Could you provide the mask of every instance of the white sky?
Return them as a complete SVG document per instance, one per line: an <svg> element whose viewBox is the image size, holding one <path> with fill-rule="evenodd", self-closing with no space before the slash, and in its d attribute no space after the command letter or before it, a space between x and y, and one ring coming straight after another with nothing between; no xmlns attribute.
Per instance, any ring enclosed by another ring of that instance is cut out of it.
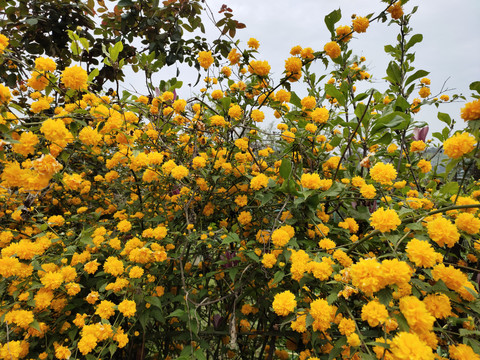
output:
<svg viewBox="0 0 480 360"><path fill-rule="evenodd" d="M234 18L246 24L247 28L237 31L236 38L241 40L240 47L247 47L246 43L250 37L255 37L261 44L257 58L263 60L267 60L272 67L272 72L279 79L284 69L284 63L292 46L312 47L316 51L322 50L325 43L330 41L330 35L324 23L324 16L336 9L341 8L343 17L336 25L351 25L351 14L362 16L371 13L378 14L386 5L377 0L256 0L205 0L218 20L222 15L217 13L222 4L227 4L233 11ZM480 0L463 0L454 2L450 0L411 0L405 6L406 12L418 5L419 9L412 17L411 26L414 34L421 33L424 37L422 43L416 45L413 49L416 53L415 68L430 71L431 87L432 94L438 94L446 80L446 88L455 90L446 93L451 96L455 93L465 95L471 102L469 86L471 82L480 80L480 36L478 30L478 19L480 15ZM367 57L366 63L375 83L366 85L383 90L387 86L382 79L386 75L385 70L391 58L382 50L386 44L395 44L399 26L387 26L386 23L377 22L371 23L366 33L359 34L349 42L355 54ZM430 123L430 136L433 131L438 131L444 126L436 118L437 111L448 112L458 123L456 129L464 128L464 124L460 116L460 109L465 102L461 101L453 104L446 104L437 109L433 106L425 107L416 115L416 119ZM179 78L185 84L194 82L196 78L195 73L182 69ZM215 39L220 32L206 19L207 39ZM176 76L174 69L163 69L156 78L167 78ZM306 88L296 84L294 89L300 97L306 96ZM317 74L325 73L324 66L320 63L315 67ZM182 96L189 96L182 91Z"/></svg>

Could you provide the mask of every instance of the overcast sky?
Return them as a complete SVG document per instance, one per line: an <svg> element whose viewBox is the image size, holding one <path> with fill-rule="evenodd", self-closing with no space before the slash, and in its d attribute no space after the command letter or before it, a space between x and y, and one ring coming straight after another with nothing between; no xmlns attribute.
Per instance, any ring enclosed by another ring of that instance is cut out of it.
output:
<svg viewBox="0 0 480 360"><path fill-rule="evenodd" d="M268 61L272 67L272 73L280 78L284 68L284 63L292 46L312 47L316 51L322 50L325 43L330 41L329 33L324 23L324 16L336 9L341 8L343 17L337 25L351 25L351 14L362 16L372 13L378 14L386 4L373 0L240 0L206 0L216 17L220 19L218 12L222 4L227 4L233 11L234 18L246 24L246 28L237 32L237 38L241 40L240 48L245 47L250 36L260 40L259 59ZM415 46L416 60L414 64L415 68L430 71L431 86L432 94L437 94L447 80L446 87L453 90L446 94L463 93L471 102L469 86L471 82L480 80L480 36L478 30L478 19L480 15L480 0L463 0L455 2L451 0L410 0L405 6L406 11L410 11L414 6L419 5L417 13L413 15L411 23L413 34L420 33L424 36L423 42ZM376 22L371 24L366 33L359 34L349 43L355 54L367 57L366 63L375 83L368 86L383 90L387 87L382 79L386 75L385 70L390 59L384 52L384 45L395 44L399 26L386 26L386 23ZM436 118L436 108L432 105L429 110L423 108L416 116L417 120L427 121L436 132L443 126ZM457 129L465 126L459 115L463 102L441 106L438 111L447 112L458 121ZM207 38L214 39L219 33L211 23L206 22ZM305 88L296 84L299 97L307 96ZM180 79L186 83L190 82L188 72L181 72ZM324 72L324 67L319 62L317 73ZM170 70L162 70L164 76Z"/></svg>

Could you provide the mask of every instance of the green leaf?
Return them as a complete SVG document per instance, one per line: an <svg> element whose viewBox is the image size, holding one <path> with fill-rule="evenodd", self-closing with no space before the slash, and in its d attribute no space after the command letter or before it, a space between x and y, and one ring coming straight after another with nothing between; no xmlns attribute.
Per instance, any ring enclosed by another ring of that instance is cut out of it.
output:
<svg viewBox="0 0 480 360"><path fill-rule="evenodd" d="M117 349L117 346L113 343L112 342L109 346L109 351L111 356L113 356Z"/></svg>
<svg viewBox="0 0 480 360"><path fill-rule="evenodd" d="M291 93L290 102L292 104L299 108L302 108L301 101L297 94L296 93L292 91Z"/></svg>
<svg viewBox="0 0 480 360"><path fill-rule="evenodd" d="M282 280L283 280L284 276L285 276L284 272L279 270L280 271L277 271L274 275L274 277L273 284L277 284L278 283Z"/></svg>
<svg viewBox="0 0 480 360"><path fill-rule="evenodd" d="M130 6L134 5L133 1L129 0L120 0L117 5L123 7Z"/></svg>
<svg viewBox="0 0 480 360"><path fill-rule="evenodd" d="M475 91L480 94L480 81L474 81L476 82L472 82L469 87L470 90Z"/></svg>
<svg viewBox="0 0 480 360"><path fill-rule="evenodd" d="M438 112L437 117L440 120L450 126L450 125L452 121L450 115L446 113Z"/></svg>
<svg viewBox="0 0 480 360"><path fill-rule="evenodd" d="M376 119L375 124L370 132L374 134L381 130L385 128L400 129L404 127L408 124L410 118L407 114L397 111Z"/></svg>
<svg viewBox="0 0 480 360"><path fill-rule="evenodd" d="M423 77L427 76L429 73L428 71L422 70L418 70L413 74L408 77L405 83L405 85L407 85L416 80Z"/></svg>
<svg viewBox="0 0 480 360"><path fill-rule="evenodd" d="M335 38L335 23L337 23L341 18L342 17L340 9L333 11L329 14L325 16L324 20L327 27L331 33L333 38L334 36Z"/></svg>
<svg viewBox="0 0 480 360"><path fill-rule="evenodd" d="M185 315L187 313L182 309L177 309L175 310L167 316L170 317L181 317Z"/></svg>
<svg viewBox="0 0 480 360"><path fill-rule="evenodd" d="M345 98L342 92L336 88L333 84L326 84L325 87L325 93L334 98L336 98L339 103L339 104L343 106L345 103Z"/></svg>
<svg viewBox="0 0 480 360"><path fill-rule="evenodd" d="M416 34L411 37L411 38L407 43L405 47L405 51L406 51L412 47L416 44L422 41L423 39L423 35L421 34Z"/></svg>
<svg viewBox="0 0 480 360"><path fill-rule="evenodd" d="M145 299L146 302L151 304L161 309L162 308L162 304L160 298L155 296L146 296Z"/></svg>
<svg viewBox="0 0 480 360"><path fill-rule="evenodd" d="M292 167L290 159L284 158L282 161L282 162L279 169L280 174L283 179L287 179L289 178L291 173Z"/></svg>
<svg viewBox="0 0 480 360"><path fill-rule="evenodd" d="M205 360L207 359L202 349L200 348L196 350L194 354L196 359L201 360Z"/></svg>
<svg viewBox="0 0 480 360"><path fill-rule="evenodd" d="M123 45L121 41L119 41L112 47L110 47L109 52L110 59L114 62L116 62L118 58L119 54L123 49Z"/></svg>
<svg viewBox="0 0 480 360"><path fill-rule="evenodd" d="M28 18L30 19L26 19L25 22L26 23L31 26L33 26L37 24L38 23L38 19L36 18Z"/></svg>
<svg viewBox="0 0 480 360"><path fill-rule="evenodd" d="M330 351L328 360L329 359L330 360L336 359L338 355L342 352L343 348L343 347L347 342L347 341L346 337L341 337L340 339L335 342L335 344L334 348Z"/></svg>
<svg viewBox="0 0 480 360"><path fill-rule="evenodd" d="M387 69L387 75L388 75L387 79L395 85L400 85L401 81L401 71L397 63L393 61L391 61L388 66Z"/></svg>
<svg viewBox="0 0 480 360"><path fill-rule="evenodd" d="M99 75L99 70L100 69L96 68L92 70L88 76L88 82L91 82L95 77Z"/></svg>

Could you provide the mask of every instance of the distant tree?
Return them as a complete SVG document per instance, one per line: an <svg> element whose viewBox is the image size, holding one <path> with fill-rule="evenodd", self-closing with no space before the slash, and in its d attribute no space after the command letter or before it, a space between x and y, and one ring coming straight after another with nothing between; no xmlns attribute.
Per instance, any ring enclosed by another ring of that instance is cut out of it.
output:
<svg viewBox="0 0 480 360"><path fill-rule="evenodd" d="M0 13L4 14L0 22L2 33L10 39L10 49L20 58L31 58L25 54L44 55L54 58L60 68L68 67L72 61L81 61L87 65L87 69L98 66L104 53L103 49L120 41L125 45L120 56L128 63L135 66L139 64L138 55L155 53L155 62L149 65L149 71L154 72L166 65L185 62L192 66L199 67L193 56L199 51L208 49L226 56L231 45L228 41L218 39L209 44L205 38L192 35L196 31L206 31L201 16L205 9L204 1L198 0L161 1L139 0L102 1L58 0L29 0L25 1L7 0L0 0ZM28 70L19 62L0 69L0 76L11 86L28 76ZM233 19L231 9L224 5L220 11L223 17L215 24L225 33L235 34L236 29L246 26ZM95 80L97 89L101 89L105 82L123 78L123 71L114 71L112 66L104 64ZM77 53L70 47L71 37L70 30L89 43L89 51L84 50Z"/></svg>

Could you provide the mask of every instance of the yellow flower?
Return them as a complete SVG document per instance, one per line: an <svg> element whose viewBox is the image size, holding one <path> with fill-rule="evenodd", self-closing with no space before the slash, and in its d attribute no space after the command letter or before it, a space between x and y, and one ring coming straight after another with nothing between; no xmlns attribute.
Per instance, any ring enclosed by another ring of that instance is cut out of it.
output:
<svg viewBox="0 0 480 360"><path fill-rule="evenodd" d="M251 61L250 61L248 69L250 73L255 74L259 76L266 76L269 74L271 67L268 63L267 61L253 60Z"/></svg>
<svg viewBox="0 0 480 360"><path fill-rule="evenodd" d="M303 59L313 59L314 57L314 52L312 48L308 47L302 49L300 55Z"/></svg>
<svg viewBox="0 0 480 360"><path fill-rule="evenodd" d="M80 340L77 345L79 351L84 355L85 355L91 352L97 345L97 339L95 335L90 333L88 334L82 335L81 339Z"/></svg>
<svg viewBox="0 0 480 360"><path fill-rule="evenodd" d="M130 269L129 276L131 278L139 278L144 274L144 270L140 267L139 266L135 266Z"/></svg>
<svg viewBox="0 0 480 360"><path fill-rule="evenodd" d="M413 141L410 146L410 152L420 152L424 150L425 150L426 145L423 140L419 140L417 141Z"/></svg>
<svg viewBox="0 0 480 360"><path fill-rule="evenodd" d="M391 15L392 18L395 19L399 19L402 15L403 17L403 11L401 1L397 1L396 3L390 6L387 10Z"/></svg>
<svg viewBox="0 0 480 360"><path fill-rule="evenodd" d="M295 301L295 296L292 292L288 291L284 291L284 292L276 294L273 301L272 306L276 314L280 316L286 316L292 312L293 312L297 304L296 299Z"/></svg>
<svg viewBox="0 0 480 360"><path fill-rule="evenodd" d="M242 211L237 218L240 224L244 226L250 223L252 219L252 216L250 212L246 211Z"/></svg>
<svg viewBox="0 0 480 360"><path fill-rule="evenodd" d="M9 40L5 35L1 34L0 35L0 54L2 54L3 53L5 48L9 45Z"/></svg>
<svg viewBox="0 0 480 360"><path fill-rule="evenodd" d="M170 175L174 178L178 180L180 180L186 177L189 173L188 169L185 166L181 165L177 165L179 166L175 166L171 171Z"/></svg>
<svg viewBox="0 0 480 360"><path fill-rule="evenodd" d="M458 215L456 221L455 219L455 224L457 228L471 235L478 234L480 231L480 219L476 217L473 214L469 213L463 212Z"/></svg>
<svg viewBox="0 0 480 360"><path fill-rule="evenodd" d="M114 276L118 276L124 273L124 266L122 261L119 260L115 257L111 256L106 259L106 260L103 266L105 272Z"/></svg>
<svg viewBox="0 0 480 360"><path fill-rule="evenodd" d="M100 303L97 307L95 314L97 314L103 319L107 319L114 315L115 312L114 307L114 303L110 301L106 300L104 300L100 302Z"/></svg>
<svg viewBox="0 0 480 360"><path fill-rule="evenodd" d="M362 320L367 321L370 326L374 327L378 326L382 324L387 320L388 316L388 312L386 307L382 304L375 300L369 302L362 307L361 316Z"/></svg>
<svg viewBox="0 0 480 360"><path fill-rule="evenodd" d="M350 335L355 332L356 327L355 322L353 319L345 318L343 318L338 325L338 328L341 334L346 336Z"/></svg>
<svg viewBox="0 0 480 360"><path fill-rule="evenodd" d="M239 54L235 48L232 48L228 55L228 60L229 60L231 65L235 65L236 64L240 61L241 56L240 52Z"/></svg>
<svg viewBox="0 0 480 360"><path fill-rule="evenodd" d="M453 136L445 141L444 140L443 146L445 154L450 158L457 159L470 152L475 148L476 142L475 138L466 132L462 133L458 133Z"/></svg>
<svg viewBox="0 0 480 360"><path fill-rule="evenodd" d="M287 232L284 229L280 228L281 229L276 229L272 234L271 239L272 237L272 241L276 246L281 247L285 246L290 240L291 238Z"/></svg>
<svg viewBox="0 0 480 360"><path fill-rule="evenodd" d="M293 320L290 326L291 326L292 330L297 332L300 333L305 333L306 331L306 314L298 316L294 321Z"/></svg>
<svg viewBox="0 0 480 360"><path fill-rule="evenodd" d="M228 115L233 118L237 120L241 118L242 114L242 110L240 106L238 105L234 105L232 106L231 106L228 112Z"/></svg>
<svg viewBox="0 0 480 360"><path fill-rule="evenodd" d="M393 359L398 360L434 360L435 358L431 348L427 344L421 340L417 334L404 332L399 332L392 340L390 345L390 349L393 355Z"/></svg>
<svg viewBox="0 0 480 360"><path fill-rule="evenodd" d="M443 217L439 217L432 220L427 223L428 236L440 246L446 246L450 248L454 246L460 239L460 235L456 226L451 222L447 219Z"/></svg>
<svg viewBox="0 0 480 360"><path fill-rule="evenodd" d="M35 59L35 69L41 71L48 71L52 72L56 70L56 65L55 61L49 58L41 57L39 57Z"/></svg>
<svg viewBox="0 0 480 360"><path fill-rule="evenodd" d="M200 51L198 55L198 61L200 65L201 66L205 69L207 69L212 65L214 61L211 51Z"/></svg>
<svg viewBox="0 0 480 360"><path fill-rule="evenodd" d="M384 281L381 275L381 264L375 259L359 259L361 260L350 267L350 274L352 281L352 285L356 287L368 295L370 295L382 289L385 285Z"/></svg>
<svg viewBox="0 0 480 360"><path fill-rule="evenodd" d="M423 86L419 91L419 95L423 98L425 98L429 96L431 92L430 93L430 88L429 88L425 86Z"/></svg>
<svg viewBox="0 0 480 360"><path fill-rule="evenodd" d="M370 220L371 225L374 229L379 230L382 232L389 232L396 229L402 223L397 213L392 209L386 209L380 208L371 215Z"/></svg>
<svg viewBox="0 0 480 360"><path fill-rule="evenodd" d="M0 84L0 105L3 104L8 104L10 101L12 96L8 87L6 87L2 84Z"/></svg>
<svg viewBox="0 0 480 360"><path fill-rule="evenodd" d="M336 30L337 38L344 42L345 42L349 41L352 37L352 33L351 35L352 29L347 25L343 26L340 26L336 28Z"/></svg>
<svg viewBox="0 0 480 360"><path fill-rule="evenodd" d="M88 79L88 75L86 71L79 66L75 65L65 69L62 73L61 78L62 82L66 88L76 90L87 90L88 85L87 83Z"/></svg>
<svg viewBox="0 0 480 360"><path fill-rule="evenodd" d="M354 333L347 336L347 341L349 345L349 346L356 347L360 345L361 343L360 339L358 335L359 334Z"/></svg>
<svg viewBox="0 0 480 360"><path fill-rule="evenodd" d="M416 266L428 268L428 267L432 267L442 258L441 254L437 253L433 248L429 242L420 240L414 238L407 243L406 248L406 252L409 258Z"/></svg>
<svg viewBox="0 0 480 360"><path fill-rule="evenodd" d="M123 300L118 306L118 310L126 317L131 317L135 315L136 311L136 305L135 301L127 300Z"/></svg>
<svg viewBox="0 0 480 360"><path fill-rule="evenodd" d="M117 229L121 232L127 232L132 229L132 224L127 220L121 220L117 225Z"/></svg>
<svg viewBox="0 0 480 360"><path fill-rule="evenodd" d="M295 141L295 134L293 132L289 131L284 131L281 136L283 140L288 141L286 142L291 143Z"/></svg>
<svg viewBox="0 0 480 360"><path fill-rule="evenodd" d="M358 33L362 33L367 31L366 30L369 26L369 19L365 17L358 16L354 19L352 20L353 30Z"/></svg>
<svg viewBox="0 0 480 360"><path fill-rule="evenodd" d="M444 294L430 294L424 298L423 301L428 311L436 318L442 319L447 317L451 315L451 307L450 300L448 296Z"/></svg>
<svg viewBox="0 0 480 360"><path fill-rule="evenodd" d="M259 174L251 179L250 183L250 187L254 190L259 190L262 188L266 188L268 184L268 177L264 174Z"/></svg>
<svg viewBox="0 0 480 360"><path fill-rule="evenodd" d="M321 184L320 176L318 174L314 173L312 174L302 174L301 179L301 183L302 187L315 190L320 188Z"/></svg>
<svg viewBox="0 0 480 360"><path fill-rule="evenodd" d="M317 123L322 124L327 122L329 118L329 110L324 107L320 108L315 108L310 114L311 117L313 122Z"/></svg>
<svg viewBox="0 0 480 360"><path fill-rule="evenodd" d="M400 299L399 306L402 313L405 317L410 328L410 330L416 333L424 333L433 329L433 323L435 322L435 318L429 313L424 303L415 296L408 296Z"/></svg>
<svg viewBox="0 0 480 360"><path fill-rule="evenodd" d="M47 273L43 275L40 281L44 286L45 288L50 290L54 290L60 287L64 280L64 279L63 275L59 272L47 272Z"/></svg>
<svg viewBox="0 0 480 360"><path fill-rule="evenodd" d="M460 344L456 345L453 345L449 346L450 358L454 360L480 360L480 355L474 351L471 347L465 344Z"/></svg>
<svg viewBox="0 0 480 360"><path fill-rule="evenodd" d="M380 183L384 185L391 185L393 180L397 177L397 172L394 168L392 164L377 163L370 169L369 173L373 180Z"/></svg>
<svg viewBox="0 0 480 360"><path fill-rule="evenodd" d="M318 331L322 332L328 330L331 326L333 318L335 314L334 308L328 304L328 302L324 299L315 299L310 305L310 315L313 317L314 321L312 325L314 331Z"/></svg>
<svg viewBox="0 0 480 360"><path fill-rule="evenodd" d="M338 226L347 230L349 230L350 233L355 233L358 231L359 227L357 223L354 218L347 218L342 222L340 222L339 221Z"/></svg>
<svg viewBox="0 0 480 360"><path fill-rule="evenodd" d="M444 264L438 264L433 268L432 272L432 276L435 281L442 280L448 288L454 291L459 291L461 287L468 282L467 276L459 270L450 265L446 267Z"/></svg>
<svg viewBox="0 0 480 360"><path fill-rule="evenodd" d="M276 264L277 260L275 255L271 253L267 253L269 254L264 254L262 258L262 264L263 264L265 268L271 268Z"/></svg>
<svg viewBox="0 0 480 360"><path fill-rule="evenodd" d="M259 41L258 40L254 38L250 38L247 43L248 46L253 49L258 49L260 45Z"/></svg>
<svg viewBox="0 0 480 360"><path fill-rule="evenodd" d="M476 120L480 119L480 99L465 104L465 105L466 106L461 109L461 118L465 121L469 121Z"/></svg>
<svg viewBox="0 0 480 360"><path fill-rule="evenodd" d="M417 165L420 169L422 173L427 173L431 171L432 167L431 162L424 159L421 159L418 163Z"/></svg>
<svg viewBox="0 0 480 360"><path fill-rule="evenodd" d="M341 51L340 47L337 42L333 41L330 41L332 42L328 42L324 47L324 50L329 57L333 59L334 59L340 56L341 52Z"/></svg>
<svg viewBox="0 0 480 360"><path fill-rule="evenodd" d="M71 354L70 350L65 346L57 346L55 350L55 357L58 359L63 360L67 360L70 358Z"/></svg>

